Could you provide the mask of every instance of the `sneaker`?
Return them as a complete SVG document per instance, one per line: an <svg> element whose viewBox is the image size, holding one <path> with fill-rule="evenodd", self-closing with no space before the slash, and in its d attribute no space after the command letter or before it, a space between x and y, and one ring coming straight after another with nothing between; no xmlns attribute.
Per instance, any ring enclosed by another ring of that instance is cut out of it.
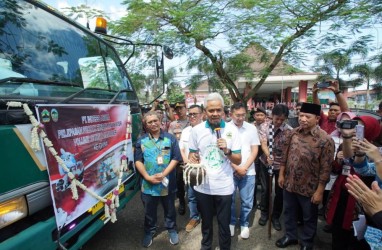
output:
<svg viewBox="0 0 382 250"><path fill-rule="evenodd" d="M143 247L147 248L150 247L153 241L153 235L150 233L145 233L145 235L142 242Z"/></svg>
<svg viewBox="0 0 382 250"><path fill-rule="evenodd" d="M262 214L258 222L259 225L264 226L265 226L268 220L268 216Z"/></svg>
<svg viewBox="0 0 382 250"><path fill-rule="evenodd" d="M231 237L233 237L235 233L235 225L229 225Z"/></svg>
<svg viewBox="0 0 382 250"><path fill-rule="evenodd" d="M249 237L249 228L247 227L241 227L241 233L240 235L242 239L248 239Z"/></svg>
<svg viewBox="0 0 382 250"><path fill-rule="evenodd" d="M192 231L200 222L200 220L192 219L191 219L186 226L186 232L188 232L188 233Z"/></svg>
<svg viewBox="0 0 382 250"><path fill-rule="evenodd" d="M179 243L179 239L178 234L176 231L169 231L169 240L172 245L177 245Z"/></svg>

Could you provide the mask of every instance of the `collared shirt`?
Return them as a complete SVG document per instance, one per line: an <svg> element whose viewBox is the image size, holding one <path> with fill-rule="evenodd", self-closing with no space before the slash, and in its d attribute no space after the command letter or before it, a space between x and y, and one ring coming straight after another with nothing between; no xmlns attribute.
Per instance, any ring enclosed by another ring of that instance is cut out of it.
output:
<svg viewBox="0 0 382 250"><path fill-rule="evenodd" d="M273 167L275 170L279 170L282 156L282 153L287 143L287 139L292 130L292 127L285 123L278 128L274 128L274 132L273 130L274 136L273 141L272 156L274 160L273 163ZM271 122L265 122L260 125L260 132L259 130L260 137L260 141L268 141L269 143L269 129ZM263 154L260 158L260 159L264 165L267 165L267 158L265 154Z"/></svg>
<svg viewBox="0 0 382 250"><path fill-rule="evenodd" d="M239 133L241 145L241 150L242 158L240 166L244 165L251 154L251 146L259 146L260 142L258 133L257 128L249 123L244 121L242 126L240 128L235 125L233 121L229 122L231 124L237 128ZM256 174L254 164L253 162L248 169L247 174L248 175L254 175Z"/></svg>
<svg viewBox="0 0 382 250"><path fill-rule="evenodd" d="M334 141L328 134L317 126L307 133L300 127L292 130L287 141L286 147L283 151L281 163L285 166L285 176L284 187L287 191L296 193L304 196L311 197L315 192L320 183L324 185L328 182L331 170L331 165L334 158Z"/></svg>
<svg viewBox="0 0 382 250"><path fill-rule="evenodd" d="M329 134L331 134L335 129L336 131L336 120L330 121L332 120L329 120L327 115L325 115L322 111L320 115L319 125L321 128Z"/></svg>
<svg viewBox="0 0 382 250"><path fill-rule="evenodd" d="M179 142L179 146L181 150L183 149L185 150L185 154L188 158L189 152L189 139L192 127L193 126L189 126L182 130L182 133Z"/></svg>
<svg viewBox="0 0 382 250"><path fill-rule="evenodd" d="M201 164L205 166L206 170L206 176L204 182L200 185L194 187L196 191L206 194L213 195L230 195L234 192L233 174L233 170L227 157L217 146L217 137L215 132L211 127L208 121L206 121L193 127L191 131L189 146L190 152L199 152ZM237 128L231 124L225 123L222 119L220 124L221 132L221 137L227 140L227 148L231 150L233 154L240 154L241 150L240 137L239 137Z"/></svg>
<svg viewBox="0 0 382 250"><path fill-rule="evenodd" d="M150 176L160 173L162 173L172 160L182 161L178 143L175 137L169 133L161 131L160 135L157 140L147 133L138 139L136 145L135 149L134 156L135 161L141 161L144 165L147 172ZM141 189L142 193L154 196L164 196L170 193L176 192L176 188L175 167L167 177L169 181L167 188L162 183L158 184L152 184L147 181L143 179L142 182ZM158 164L157 160L158 156L162 156L163 160L163 164Z"/></svg>

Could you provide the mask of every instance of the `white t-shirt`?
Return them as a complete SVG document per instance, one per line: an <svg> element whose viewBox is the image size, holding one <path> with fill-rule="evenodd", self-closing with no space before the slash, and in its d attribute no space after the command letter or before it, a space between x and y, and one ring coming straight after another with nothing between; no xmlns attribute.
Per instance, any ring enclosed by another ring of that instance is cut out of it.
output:
<svg viewBox="0 0 382 250"><path fill-rule="evenodd" d="M256 127L255 126L244 121L243 125L240 128L235 125L233 121L229 122L238 129L240 139L241 147L241 154L242 160L240 166L242 166L245 164L251 153L251 146L255 145L259 146L260 145L260 141L258 131ZM255 166L253 162L248 169L247 174L248 175L254 175L256 174L255 170Z"/></svg>
<svg viewBox="0 0 382 250"><path fill-rule="evenodd" d="M194 187L196 191L206 194L215 195L230 195L234 192L233 174L233 170L227 157L217 146L217 140L216 133L211 128L208 122L206 121L192 128L189 140L189 146L190 152L199 152L201 162L206 168L206 176L204 182L200 185ZM227 148L231 150L233 154L240 153L241 148L240 139L237 128L231 124L222 121L220 126L221 128L221 137L227 140Z"/></svg>
<svg viewBox="0 0 382 250"><path fill-rule="evenodd" d="M182 151L184 148L186 157L188 157L189 153L189 139L192 127L193 126L189 126L182 130L181 136L179 142L179 147Z"/></svg>

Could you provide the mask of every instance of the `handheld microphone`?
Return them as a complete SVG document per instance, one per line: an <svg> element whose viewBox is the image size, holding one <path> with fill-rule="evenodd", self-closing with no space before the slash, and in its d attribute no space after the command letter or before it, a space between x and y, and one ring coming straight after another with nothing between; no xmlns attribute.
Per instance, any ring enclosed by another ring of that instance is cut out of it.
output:
<svg viewBox="0 0 382 250"><path fill-rule="evenodd" d="M221 128L215 128L214 130L216 134L218 140L219 139L221 138Z"/></svg>

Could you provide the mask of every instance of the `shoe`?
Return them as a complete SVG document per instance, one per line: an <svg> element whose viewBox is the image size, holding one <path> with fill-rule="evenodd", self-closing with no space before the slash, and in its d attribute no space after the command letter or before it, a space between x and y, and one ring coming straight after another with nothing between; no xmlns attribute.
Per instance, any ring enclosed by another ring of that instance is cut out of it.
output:
<svg viewBox="0 0 382 250"><path fill-rule="evenodd" d="M330 224L331 225L327 224L323 227L323 231L327 233L332 233L332 225Z"/></svg>
<svg viewBox="0 0 382 250"><path fill-rule="evenodd" d="M249 233L249 228L247 227L241 227L241 233L240 235L242 239L248 239L249 237L250 231Z"/></svg>
<svg viewBox="0 0 382 250"><path fill-rule="evenodd" d="M235 233L235 225L231 225L230 223L229 227L230 229L230 233L231 237L233 237Z"/></svg>
<svg viewBox="0 0 382 250"><path fill-rule="evenodd" d="M291 239L286 236L283 236L283 237L277 240L276 242L276 246L280 248L285 248L290 245L294 245L298 244L298 241L295 239Z"/></svg>
<svg viewBox="0 0 382 250"><path fill-rule="evenodd" d="M146 248L150 247L153 241L153 234L149 233L145 233L145 235L142 242L142 246Z"/></svg>
<svg viewBox="0 0 382 250"><path fill-rule="evenodd" d="M179 243L179 239L178 234L176 231L169 231L169 240L172 245L177 245Z"/></svg>
<svg viewBox="0 0 382 250"><path fill-rule="evenodd" d="M322 208L318 209L318 216L324 216L325 211L324 208L325 207L320 207Z"/></svg>
<svg viewBox="0 0 382 250"><path fill-rule="evenodd" d="M184 201L179 203L178 211L179 215L184 215L186 211L185 206L185 202Z"/></svg>
<svg viewBox="0 0 382 250"><path fill-rule="evenodd" d="M273 228L277 231L281 231L281 224L278 218L272 218L272 224Z"/></svg>
<svg viewBox="0 0 382 250"><path fill-rule="evenodd" d="M300 250L313 250L313 247L311 246L307 246L301 245Z"/></svg>
<svg viewBox="0 0 382 250"><path fill-rule="evenodd" d="M268 216L262 214L258 222L260 224L258 225L265 226L268 220Z"/></svg>
<svg viewBox="0 0 382 250"><path fill-rule="evenodd" d="M195 219L191 219L186 226L186 232L188 232L188 233L192 231L200 222L200 220Z"/></svg>

